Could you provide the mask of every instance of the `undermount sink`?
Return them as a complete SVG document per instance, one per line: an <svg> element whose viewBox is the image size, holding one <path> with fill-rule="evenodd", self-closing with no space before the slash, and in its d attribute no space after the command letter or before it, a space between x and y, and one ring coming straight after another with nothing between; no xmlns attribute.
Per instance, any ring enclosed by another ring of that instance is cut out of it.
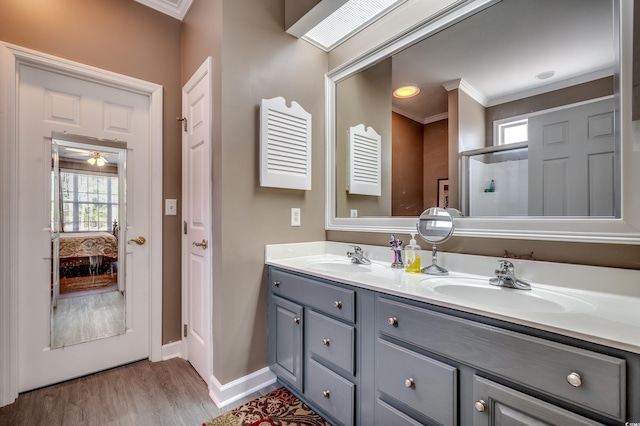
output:
<svg viewBox="0 0 640 426"><path fill-rule="evenodd" d="M545 313L580 312L590 311L594 308L592 304L584 300L558 292L537 288L533 284L531 290L522 290L500 287L489 284L488 279L464 277L432 277L424 279L420 282L431 290L440 295L449 297L453 299L462 300L483 306L522 311L527 311Z"/></svg>
<svg viewBox="0 0 640 426"><path fill-rule="evenodd" d="M319 271L330 272L369 272L380 269L380 270L384 269L384 266L373 262L367 265L363 264L352 263L350 259L336 259L317 261L308 264L308 268Z"/></svg>

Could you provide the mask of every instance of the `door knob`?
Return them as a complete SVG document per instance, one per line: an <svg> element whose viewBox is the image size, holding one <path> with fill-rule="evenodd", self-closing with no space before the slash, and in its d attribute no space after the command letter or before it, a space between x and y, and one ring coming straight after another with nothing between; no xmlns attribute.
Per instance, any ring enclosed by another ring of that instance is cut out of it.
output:
<svg viewBox="0 0 640 426"><path fill-rule="evenodd" d="M202 249L206 249L208 246L208 241L204 239L200 243L194 242L192 244L193 247L201 247Z"/></svg>
<svg viewBox="0 0 640 426"><path fill-rule="evenodd" d="M134 243L138 245L141 245L145 244L146 240L143 236L138 236L137 238L128 240L128 244L132 244Z"/></svg>

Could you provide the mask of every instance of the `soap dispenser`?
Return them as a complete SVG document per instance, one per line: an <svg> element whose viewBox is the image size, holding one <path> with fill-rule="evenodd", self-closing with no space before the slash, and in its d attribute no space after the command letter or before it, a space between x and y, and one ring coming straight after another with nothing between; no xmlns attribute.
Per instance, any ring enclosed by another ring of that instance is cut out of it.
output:
<svg viewBox="0 0 640 426"><path fill-rule="evenodd" d="M404 250L405 260L405 271L413 273L417 273L421 272L421 260L420 255L421 247L417 243L415 239L415 233L411 233L411 238L410 243L406 246Z"/></svg>

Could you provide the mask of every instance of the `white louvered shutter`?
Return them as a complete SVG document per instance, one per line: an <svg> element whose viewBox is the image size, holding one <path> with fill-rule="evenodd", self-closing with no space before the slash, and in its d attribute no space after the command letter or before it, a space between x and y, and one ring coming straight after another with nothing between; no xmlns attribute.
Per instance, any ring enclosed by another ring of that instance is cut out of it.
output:
<svg viewBox="0 0 640 426"><path fill-rule="evenodd" d="M348 147L349 158L348 163L348 192L351 194L381 196L381 136L371 127L365 128L364 124L360 124L349 128Z"/></svg>
<svg viewBox="0 0 640 426"><path fill-rule="evenodd" d="M311 115L295 102L291 102L291 107L287 107L285 99L281 97L270 99L263 99L261 103L260 142L261 157L260 164L260 186L294 189L311 190Z"/></svg>

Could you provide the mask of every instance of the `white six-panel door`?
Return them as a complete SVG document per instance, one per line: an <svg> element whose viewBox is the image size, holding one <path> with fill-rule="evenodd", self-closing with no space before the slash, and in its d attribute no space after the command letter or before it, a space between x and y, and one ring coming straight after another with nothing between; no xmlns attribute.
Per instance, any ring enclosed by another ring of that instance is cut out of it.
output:
<svg viewBox="0 0 640 426"><path fill-rule="evenodd" d="M598 216L605 217L614 216L616 212L617 196L615 186L616 175L619 175L615 150L614 99L607 99L549 113L535 116L529 119L529 182L535 182L529 186L529 216Z"/></svg>
<svg viewBox="0 0 640 426"><path fill-rule="evenodd" d="M126 224L121 218L122 238L150 237L150 137L149 96L135 93L21 64L19 72L18 101L18 137L19 241L18 246L19 320L19 390L24 391L148 357L149 347L150 245L126 245L126 334L53 350L50 349L51 221L51 136L53 131L127 142L127 163Z"/></svg>
<svg viewBox="0 0 640 426"><path fill-rule="evenodd" d="M183 112L186 123L183 119L183 285L183 314L186 331L186 357L206 383L210 384L212 363L211 314L212 281L211 220L212 187L211 176L211 85L212 59L210 56L183 87Z"/></svg>

